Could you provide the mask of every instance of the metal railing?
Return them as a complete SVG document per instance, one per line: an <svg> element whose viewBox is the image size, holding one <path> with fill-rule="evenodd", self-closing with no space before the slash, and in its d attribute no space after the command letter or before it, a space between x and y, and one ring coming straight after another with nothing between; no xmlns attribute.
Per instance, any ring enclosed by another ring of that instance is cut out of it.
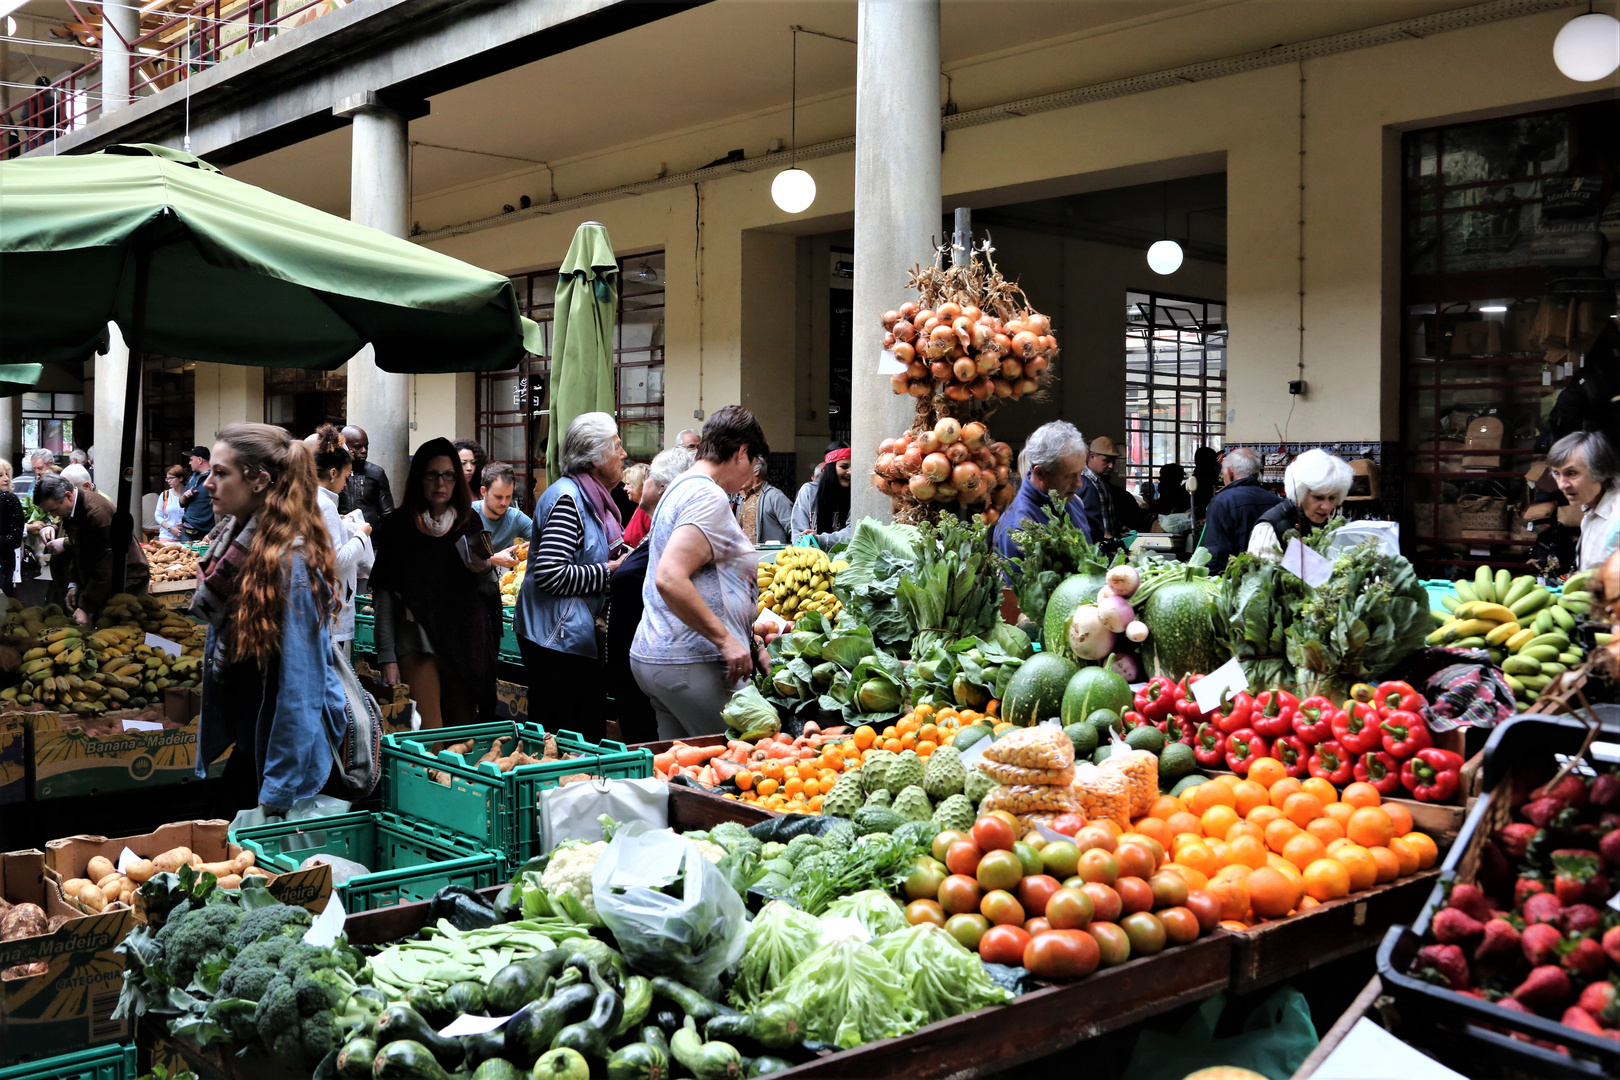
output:
<svg viewBox="0 0 1620 1080"><path fill-rule="evenodd" d="M207 0L196 5L156 14L161 21L128 43L129 83L131 100L160 92L252 48L267 44L280 34L345 6L350 0ZM27 97L0 112L0 157L10 158L47 145L59 136L87 125L102 114L104 80L100 57L45 85L7 84L34 91ZM148 19L160 3L146 3L140 11ZM118 33L111 23L104 21L103 33Z"/></svg>

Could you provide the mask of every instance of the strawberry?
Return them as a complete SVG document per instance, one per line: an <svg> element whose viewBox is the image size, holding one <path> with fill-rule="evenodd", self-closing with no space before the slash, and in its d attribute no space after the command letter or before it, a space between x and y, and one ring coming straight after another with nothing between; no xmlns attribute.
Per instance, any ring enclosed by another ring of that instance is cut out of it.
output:
<svg viewBox="0 0 1620 1080"><path fill-rule="evenodd" d="M1600 889L1607 895L1604 859L1597 853L1580 849L1565 848L1552 851L1551 861L1555 872L1554 891L1563 904L1573 904L1587 898L1589 885L1596 879L1601 882Z"/></svg>
<svg viewBox="0 0 1620 1080"><path fill-rule="evenodd" d="M1450 944L1440 944L1421 947L1413 964L1413 971L1421 977L1453 990L1462 990L1469 986L1469 971L1466 958L1460 947Z"/></svg>
<svg viewBox="0 0 1620 1080"><path fill-rule="evenodd" d="M1602 975L1606 968L1606 957L1599 943L1591 937L1582 937L1569 943L1562 958L1562 965L1575 977L1594 978Z"/></svg>
<svg viewBox="0 0 1620 1080"><path fill-rule="evenodd" d="M1617 1004L1617 991L1614 982L1598 981L1589 984L1583 989L1577 1003L1580 1008L1584 1010L1601 1023L1612 1024L1620 1013L1620 1004Z"/></svg>
<svg viewBox="0 0 1620 1080"><path fill-rule="evenodd" d="M1562 800L1554 798L1538 798L1526 804L1521 809L1523 816L1538 829L1547 827L1567 805Z"/></svg>
<svg viewBox="0 0 1620 1080"><path fill-rule="evenodd" d="M1590 803L1594 806L1605 809L1620 809L1620 775L1611 772L1598 775L1592 782L1588 795Z"/></svg>
<svg viewBox="0 0 1620 1080"><path fill-rule="evenodd" d="M1521 949L1527 961L1533 966L1538 966L1552 963L1556 961L1564 941L1563 937L1554 926L1542 922L1526 926L1520 937Z"/></svg>
<svg viewBox="0 0 1620 1080"><path fill-rule="evenodd" d="M1500 1007L1515 1012L1528 1014L1532 1012L1528 1007L1514 997L1502 997L1494 1003Z"/></svg>
<svg viewBox="0 0 1620 1080"><path fill-rule="evenodd" d="M1536 877L1522 876L1515 882L1514 889L1513 902L1516 909L1522 908L1530 897L1548 892L1546 883Z"/></svg>
<svg viewBox="0 0 1620 1080"><path fill-rule="evenodd" d="M1495 842L1487 840L1480 847L1480 858L1475 874L1475 879L1482 891L1492 897L1507 894L1517 876L1508 858ZM1476 912L1474 917L1481 917Z"/></svg>
<svg viewBox="0 0 1620 1080"><path fill-rule="evenodd" d="M1564 1025L1587 1034L1602 1035L1604 1030L1589 1013L1579 1007L1571 1006L1564 1011L1561 1021Z"/></svg>
<svg viewBox="0 0 1620 1080"><path fill-rule="evenodd" d="M1562 914L1560 924L1562 931L1569 936L1587 933L1595 933L1601 928L1602 915L1597 908L1587 903L1578 903L1566 908Z"/></svg>
<svg viewBox="0 0 1620 1080"><path fill-rule="evenodd" d="M1613 828L1606 832L1599 841L1598 850L1605 862L1611 865L1620 865L1620 828Z"/></svg>
<svg viewBox="0 0 1620 1080"><path fill-rule="evenodd" d="M1437 910L1431 924L1436 939L1443 944L1462 944L1481 936L1484 931L1484 923L1458 907L1448 907Z"/></svg>
<svg viewBox="0 0 1620 1080"><path fill-rule="evenodd" d="M1601 945L1606 955L1615 965L1620 966L1620 924L1605 931L1601 941Z"/></svg>
<svg viewBox="0 0 1620 1080"><path fill-rule="evenodd" d="M1566 806L1575 807L1584 807L1588 801L1588 789L1586 781L1582 777L1571 773L1555 783L1551 782L1531 792L1531 800L1537 800L1547 798L1557 799Z"/></svg>
<svg viewBox="0 0 1620 1080"><path fill-rule="evenodd" d="M1560 1008L1572 994L1573 990L1569 977L1563 969L1555 965L1547 964L1535 967L1518 987L1513 992L1513 997L1538 1012Z"/></svg>
<svg viewBox="0 0 1620 1080"><path fill-rule="evenodd" d="M1484 923L1493 917L1494 913L1492 906L1483 892L1475 885L1467 883L1458 883L1452 888L1448 901L1448 907L1464 912L1478 922Z"/></svg>
<svg viewBox="0 0 1620 1080"><path fill-rule="evenodd" d="M1475 951L1474 958L1476 962L1483 962L1515 955L1520 951L1521 936L1518 930L1504 918L1496 917L1486 922L1483 927L1483 939Z"/></svg>
<svg viewBox="0 0 1620 1080"><path fill-rule="evenodd" d="M1498 830L1494 837L1504 854L1515 860L1523 859L1532 840L1538 831L1537 826L1525 823L1511 823Z"/></svg>
<svg viewBox="0 0 1620 1080"><path fill-rule="evenodd" d="M1523 903L1522 914L1525 923L1545 923L1558 924L1564 905L1562 899L1551 893L1539 892L1528 897ZM1584 883L1582 887L1584 893Z"/></svg>

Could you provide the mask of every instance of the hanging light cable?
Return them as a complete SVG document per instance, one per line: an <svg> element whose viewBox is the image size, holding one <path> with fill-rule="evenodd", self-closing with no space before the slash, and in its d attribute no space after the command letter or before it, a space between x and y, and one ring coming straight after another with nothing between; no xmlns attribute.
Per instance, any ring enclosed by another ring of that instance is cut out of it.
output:
<svg viewBox="0 0 1620 1080"><path fill-rule="evenodd" d="M1152 243L1147 252L1147 261L1151 270L1160 275L1169 275L1179 269L1183 261L1183 253L1181 245L1174 240L1168 238L1168 181L1162 183L1161 192L1162 226L1161 234L1167 237Z"/></svg>
<svg viewBox="0 0 1620 1080"><path fill-rule="evenodd" d="M1590 1L1587 13L1571 20L1558 32L1552 49L1555 63L1561 73L1575 81L1592 82L1606 78L1620 68L1620 21L1609 15L1594 12Z"/></svg>
<svg viewBox="0 0 1620 1080"><path fill-rule="evenodd" d="M792 27L792 80L790 124L790 140L792 156L790 168L781 172L774 178L771 188L772 200L783 211L792 214L801 213L811 205L816 195L816 186L812 176L796 167L796 63L798 26Z"/></svg>

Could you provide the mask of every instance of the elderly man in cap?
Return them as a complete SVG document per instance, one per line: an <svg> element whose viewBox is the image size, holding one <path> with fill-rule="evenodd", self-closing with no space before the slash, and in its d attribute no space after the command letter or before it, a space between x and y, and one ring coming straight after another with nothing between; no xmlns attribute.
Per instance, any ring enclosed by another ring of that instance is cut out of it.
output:
<svg viewBox="0 0 1620 1080"><path fill-rule="evenodd" d="M1130 529L1125 515L1121 514L1116 500L1129 497L1128 493L1113 488L1109 482L1119 456L1119 450L1108 436L1100 436L1091 442L1086 459L1080 498L1090 526L1090 535L1095 540L1123 537Z"/></svg>
<svg viewBox="0 0 1620 1080"><path fill-rule="evenodd" d="M203 486L210 470L210 448L197 444L188 453L188 460L191 470L180 496L180 503L184 508L182 526L185 538L190 541L200 541L208 535L215 523L211 498Z"/></svg>

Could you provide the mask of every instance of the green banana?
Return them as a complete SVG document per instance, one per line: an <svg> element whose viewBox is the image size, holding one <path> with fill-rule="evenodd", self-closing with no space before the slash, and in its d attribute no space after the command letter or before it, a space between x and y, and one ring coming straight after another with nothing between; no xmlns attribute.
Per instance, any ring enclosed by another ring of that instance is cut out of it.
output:
<svg viewBox="0 0 1620 1080"><path fill-rule="evenodd" d="M1455 612L1462 602L1459 598L1448 594L1441 597L1442 606L1449 612Z"/></svg>
<svg viewBox="0 0 1620 1080"><path fill-rule="evenodd" d="M1477 568L1474 580L1474 589L1480 599L1485 601L1494 603L1497 599L1494 584L1494 579L1489 567L1483 566Z"/></svg>
<svg viewBox="0 0 1620 1080"><path fill-rule="evenodd" d="M1469 602L1478 601L1480 598L1470 583L1465 579L1459 579L1452 583L1460 602Z"/></svg>
<svg viewBox="0 0 1620 1080"><path fill-rule="evenodd" d="M1520 619L1545 608L1552 603L1552 594L1544 587L1533 585L1526 593L1513 602L1506 605Z"/></svg>
<svg viewBox="0 0 1620 1080"><path fill-rule="evenodd" d="M1514 603L1526 596L1535 585L1535 579L1529 575L1521 575L1513 580L1512 584L1501 600L1504 605L1511 608Z"/></svg>
<svg viewBox="0 0 1620 1080"><path fill-rule="evenodd" d="M1493 584L1496 600L1499 602L1503 602L1512 584L1513 576L1510 570L1503 568L1496 571Z"/></svg>
<svg viewBox="0 0 1620 1080"><path fill-rule="evenodd" d="M1521 654L1531 649L1541 646L1553 645L1557 647L1555 651L1560 652L1568 648L1570 643L1567 635L1558 631L1552 631L1535 638L1520 650Z"/></svg>

